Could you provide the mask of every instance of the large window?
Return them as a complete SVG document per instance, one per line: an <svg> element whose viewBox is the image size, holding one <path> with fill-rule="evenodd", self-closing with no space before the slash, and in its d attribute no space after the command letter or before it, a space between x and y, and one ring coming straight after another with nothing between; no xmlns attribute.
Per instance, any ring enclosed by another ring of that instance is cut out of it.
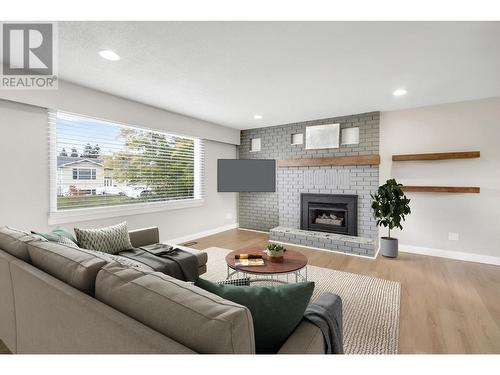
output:
<svg viewBox="0 0 500 375"><path fill-rule="evenodd" d="M52 211L67 211L72 209L112 207L142 204L150 208L153 203L164 204L170 202L191 201L202 198L203 142L199 139L176 135L79 116L58 112L50 112L52 166L51 180L53 196Z"/></svg>

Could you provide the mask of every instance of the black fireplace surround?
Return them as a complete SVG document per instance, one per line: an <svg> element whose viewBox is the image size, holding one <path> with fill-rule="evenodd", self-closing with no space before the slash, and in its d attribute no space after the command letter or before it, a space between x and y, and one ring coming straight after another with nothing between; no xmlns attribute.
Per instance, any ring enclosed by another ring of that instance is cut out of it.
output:
<svg viewBox="0 0 500 375"><path fill-rule="evenodd" d="M357 236L357 210L358 206L357 202L358 198L357 195L331 194L317 194L301 193L301 229L315 231L343 234L353 236Z"/></svg>

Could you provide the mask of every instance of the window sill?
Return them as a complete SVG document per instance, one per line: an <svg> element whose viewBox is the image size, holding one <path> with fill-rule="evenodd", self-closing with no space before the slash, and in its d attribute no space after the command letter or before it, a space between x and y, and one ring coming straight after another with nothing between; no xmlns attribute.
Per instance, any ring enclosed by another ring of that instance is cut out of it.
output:
<svg viewBox="0 0 500 375"><path fill-rule="evenodd" d="M128 205L111 206L107 207L86 208L58 211L49 213L48 224L51 225L95 220L99 219L126 216L173 210L185 208L198 207L203 205L204 199L201 198L197 199L181 200L165 202L143 203Z"/></svg>

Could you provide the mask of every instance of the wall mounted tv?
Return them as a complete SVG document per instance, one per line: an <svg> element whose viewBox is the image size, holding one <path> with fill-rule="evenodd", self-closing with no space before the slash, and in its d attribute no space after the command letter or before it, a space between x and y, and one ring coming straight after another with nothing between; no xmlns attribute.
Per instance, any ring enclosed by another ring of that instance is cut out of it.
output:
<svg viewBox="0 0 500 375"><path fill-rule="evenodd" d="M259 159L218 159L218 192L275 192L276 178L276 164L275 160Z"/></svg>

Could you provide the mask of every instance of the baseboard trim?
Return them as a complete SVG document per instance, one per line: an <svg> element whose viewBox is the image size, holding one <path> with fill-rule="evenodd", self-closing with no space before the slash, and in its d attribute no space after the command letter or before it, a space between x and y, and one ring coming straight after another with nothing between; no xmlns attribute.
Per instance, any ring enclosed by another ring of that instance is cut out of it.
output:
<svg viewBox="0 0 500 375"><path fill-rule="evenodd" d="M400 244L399 247L399 251L403 252L436 257L465 261L479 263L495 265L500 265L500 257L469 253L439 249Z"/></svg>
<svg viewBox="0 0 500 375"><path fill-rule="evenodd" d="M172 245L178 245L190 241L197 239L215 234L229 230L238 228L238 223L233 223L228 225L215 228L188 235L181 237L170 239L162 241Z"/></svg>
<svg viewBox="0 0 500 375"><path fill-rule="evenodd" d="M237 229L241 230L255 232L260 233L269 234L269 231L265 231L252 229L244 228L240 227Z"/></svg>

